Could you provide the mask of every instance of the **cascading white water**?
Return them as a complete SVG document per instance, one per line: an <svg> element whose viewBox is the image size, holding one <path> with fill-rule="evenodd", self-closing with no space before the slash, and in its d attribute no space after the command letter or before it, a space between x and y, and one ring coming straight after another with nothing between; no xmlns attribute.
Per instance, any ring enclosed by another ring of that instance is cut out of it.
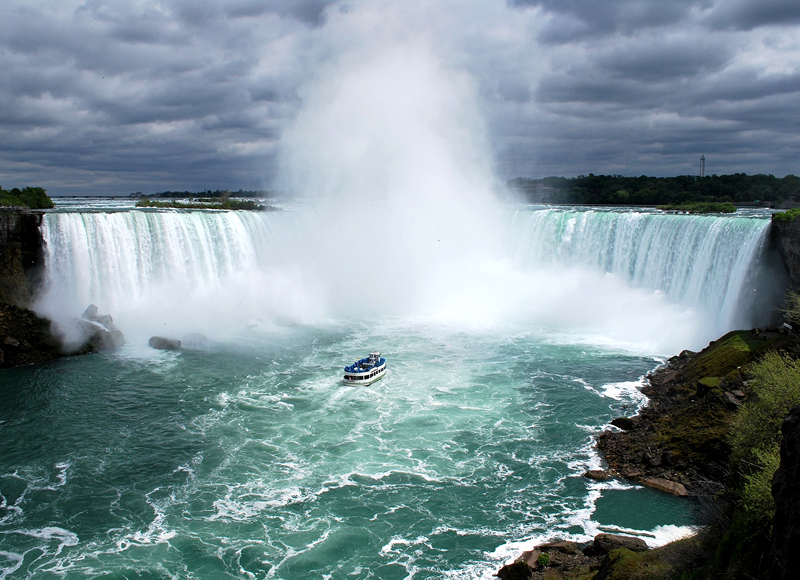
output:
<svg viewBox="0 0 800 580"><path fill-rule="evenodd" d="M621 277L632 286L662 292L674 303L686 305L710 314L714 333L755 322L746 305L739 302L754 290L754 270L762 258L769 221L763 218L710 215L702 216L671 215L651 212L560 209L541 209L537 211L516 211L511 231L514 236L513 248L518 259L529 266L553 263L586 266Z"/></svg>
<svg viewBox="0 0 800 580"><path fill-rule="evenodd" d="M79 315L90 302L114 316L118 326L128 333L151 333L222 332L285 317L304 322L319 315L313 304L299 302L313 293L293 291L308 285L298 278L298 270L282 261L281 254L285 242L292 241L287 232L299 230L292 222L303 217L295 213L264 214L253 212L155 212L131 211L76 213L54 213L46 215L42 227L46 250L46 274L45 289L37 301L36 309L57 322L65 333L70 333L69 319Z"/></svg>
<svg viewBox="0 0 800 580"><path fill-rule="evenodd" d="M579 331L661 352L699 346L729 329L754 323L742 301L748 297L763 249L768 220L763 218L667 215L653 212L529 208L506 213L508 246L490 259L471 251L435 253L442 246L430 244L430 260L400 246L391 249L393 260L380 259L390 237L379 237L380 222L373 231L377 258L369 255L346 256L349 247L327 213L317 215L309 208L280 212L133 211L47 214L43 224L47 266L46 285L36 309L66 326L66 317L76 317L91 302L113 315L123 332L131 336L199 332L221 335L275 322L312 323L339 317L423 316L458 324L524 323Z"/></svg>

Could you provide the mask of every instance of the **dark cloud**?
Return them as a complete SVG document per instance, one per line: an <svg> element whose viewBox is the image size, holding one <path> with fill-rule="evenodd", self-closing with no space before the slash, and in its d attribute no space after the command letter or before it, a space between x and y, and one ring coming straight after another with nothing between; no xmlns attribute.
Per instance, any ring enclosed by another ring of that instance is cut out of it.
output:
<svg viewBox="0 0 800 580"><path fill-rule="evenodd" d="M648 28L675 24L687 20L692 9L710 6L714 0L673 0L666 2L659 0L622 0L612 1L582 0L514 0L510 3L519 8L538 7L554 16L552 24L542 31L540 38L546 42L563 43L614 33L633 34Z"/></svg>
<svg viewBox="0 0 800 580"><path fill-rule="evenodd" d="M0 10L0 182L5 186L41 184L54 193L122 193L147 190L269 187L275 180L281 136L308 99L308 81L332 71L331 64L356 50L368 55L385 43L421 43L429 47L450 68L468 73L475 82L500 177L587 173L670 174L692 172L701 153L715 172L735 171L800 172L796 128L800 121L800 3L795 0L517 0L504 5L493 0L439 0L428 3L383 3L367 0L175 0L119 2L100 0L6 0Z"/></svg>
<svg viewBox="0 0 800 580"><path fill-rule="evenodd" d="M710 28L729 28L739 30L750 30L765 26L791 26L800 23L800 3L795 0L727 0L716 2L712 9L707 12L704 19Z"/></svg>

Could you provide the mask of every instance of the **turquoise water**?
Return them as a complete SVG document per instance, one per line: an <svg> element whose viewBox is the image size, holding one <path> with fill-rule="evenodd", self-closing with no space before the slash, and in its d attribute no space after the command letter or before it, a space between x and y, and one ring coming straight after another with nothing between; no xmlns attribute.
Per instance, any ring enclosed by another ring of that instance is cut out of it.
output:
<svg viewBox="0 0 800 580"><path fill-rule="evenodd" d="M657 361L646 356L541 338L552 333L511 328L477 332L392 318L366 326L354 322L312 327L289 327L199 349L167 354L131 344L118 353L70 358L39 367L2 371L0 435L5 443L0 450L0 577L219 578L395 578L488 577L518 548L549 536L587 539L601 529L635 529L655 535L691 523L690 505L648 490L590 482L580 475L599 461L590 446L591 435L612 418L632 410L642 401L633 386ZM342 385L341 367L376 347L388 358L389 375L367 388Z"/></svg>
<svg viewBox="0 0 800 580"><path fill-rule="evenodd" d="M585 542L601 531L636 533L655 546L690 530L692 503L622 482L597 483L583 478L584 470L602 467L592 440L614 417L633 414L645 400L638 389L646 372L684 348L698 349L730 328L749 324L754 296L764 305L777 284L764 266L768 215L677 216L648 211L513 207L466 222L413 212L367 222L358 232L342 227L348 208L287 207L281 213L142 211L78 201L44 217L47 275L35 307L53 319L67 338L76 338L76 319L90 302L112 316L129 343L117 353L68 358L37 367L0 371L0 578L258 578L293 579L491 578L501 565L538 542L560 537ZM366 388L342 385L343 367L375 350L387 358L388 376ZM160 352L146 346L151 335L189 339L183 352Z"/></svg>

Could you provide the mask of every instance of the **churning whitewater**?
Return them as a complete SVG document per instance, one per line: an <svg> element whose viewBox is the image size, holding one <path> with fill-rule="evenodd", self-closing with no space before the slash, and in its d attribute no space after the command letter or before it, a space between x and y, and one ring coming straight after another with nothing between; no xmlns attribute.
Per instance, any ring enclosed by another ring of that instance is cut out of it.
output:
<svg viewBox="0 0 800 580"><path fill-rule="evenodd" d="M371 242L364 250L352 254L347 241L337 249L341 226L309 207L297 206L276 213L173 211L64 212L46 214L43 227L48 267L45 289L36 307L70 331L69 323L91 303L112 314L129 335L141 338L167 331L174 334L207 333L222 335L278 323L313 324L334 318L418 317L476 327L523 321L529 325L579 331L647 353L669 354L686 347L698 348L728 330L762 323L752 308L753 298L771 290L763 268L768 219L764 215L747 217L670 215L659 212L522 207L501 212L505 242L490 255L453 249L443 230L393 246L394 232L387 236L382 223L361 229Z"/></svg>
<svg viewBox="0 0 800 580"><path fill-rule="evenodd" d="M655 545L687 532L692 521L688 505L657 492L619 483L589 482L581 474L600 465L591 438L615 417L641 406L640 378L666 355L736 324L737 300L747 300L762 259L767 216L676 216L650 212L513 206L499 212L505 235L502 251L463 273L435 259L398 266L367 251L336 265L305 253L309 236L333 236L332 223L316 208L300 205L268 213L187 211L57 211L44 216L48 279L38 307L48 315L78 315L90 301L111 313L129 341L119 353L66 359L37 369L4 369L0 426L4 440L16 442L0 451L0 577L93 576L328 578L488 578L517 551L554 536L586 541L600 531L628 531ZM387 377L367 388L342 385L342 367L369 350L380 350L390 363ZM172 354L147 348L148 335L190 336L189 348ZM417 276L406 292L394 292L399 277ZM383 269L389 281L370 282Z"/></svg>
<svg viewBox="0 0 800 580"><path fill-rule="evenodd" d="M426 22L426 9L359 5L357 10L332 12L323 30L338 50L327 51L301 96L303 108L280 140L285 188L303 197L272 213L63 207L44 216L46 280L34 306L69 340L80 340L74 321L90 303L111 314L128 343L117 353L68 358L37 368L3 369L0 384L0 436L11 445L0 446L0 578L61 577L353 579L489 578L515 551L552 536L586 541L600 531L628 531L656 545L687 532L692 521L687 504L648 489L617 483L589 482L582 473L601 464L591 438L615 417L633 413L642 403L641 378L669 354L703 345L727 329L756 322L745 317L754 295L768 294L771 283L764 266L768 216L674 216L654 211L502 206L495 202L488 141L480 114L478 86L452 63L458 55L432 52L438 43L403 28L380 10ZM342 385L342 368L371 350L387 357L387 376L367 388ZM179 352L154 351L146 345L153 334L180 339L188 346Z"/></svg>

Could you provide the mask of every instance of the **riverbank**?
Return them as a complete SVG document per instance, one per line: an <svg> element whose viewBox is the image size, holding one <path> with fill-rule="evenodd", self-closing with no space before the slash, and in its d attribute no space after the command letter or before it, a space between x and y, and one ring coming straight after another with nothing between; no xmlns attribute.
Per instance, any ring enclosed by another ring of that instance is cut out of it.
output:
<svg viewBox="0 0 800 580"><path fill-rule="evenodd" d="M746 378L746 368L769 351L798 351L800 341L796 336L773 329L730 332L698 353L684 351L648 375L648 385L642 389L650 401L634 417L621 417L611 422L614 427L598 434L596 442L607 463L607 470L587 472L586 477L597 479L621 478L695 500L700 524L708 526L696 536L650 550L639 539L600 534L592 544L584 545L556 541L536 547L520 556L516 562L500 570L497 575L506 580L550 578L588 579L627 578L672 578L702 570L712 562L731 524L720 516L731 496L732 481L737 477L730 472L731 454L729 431L740 407L754 395Z"/></svg>

